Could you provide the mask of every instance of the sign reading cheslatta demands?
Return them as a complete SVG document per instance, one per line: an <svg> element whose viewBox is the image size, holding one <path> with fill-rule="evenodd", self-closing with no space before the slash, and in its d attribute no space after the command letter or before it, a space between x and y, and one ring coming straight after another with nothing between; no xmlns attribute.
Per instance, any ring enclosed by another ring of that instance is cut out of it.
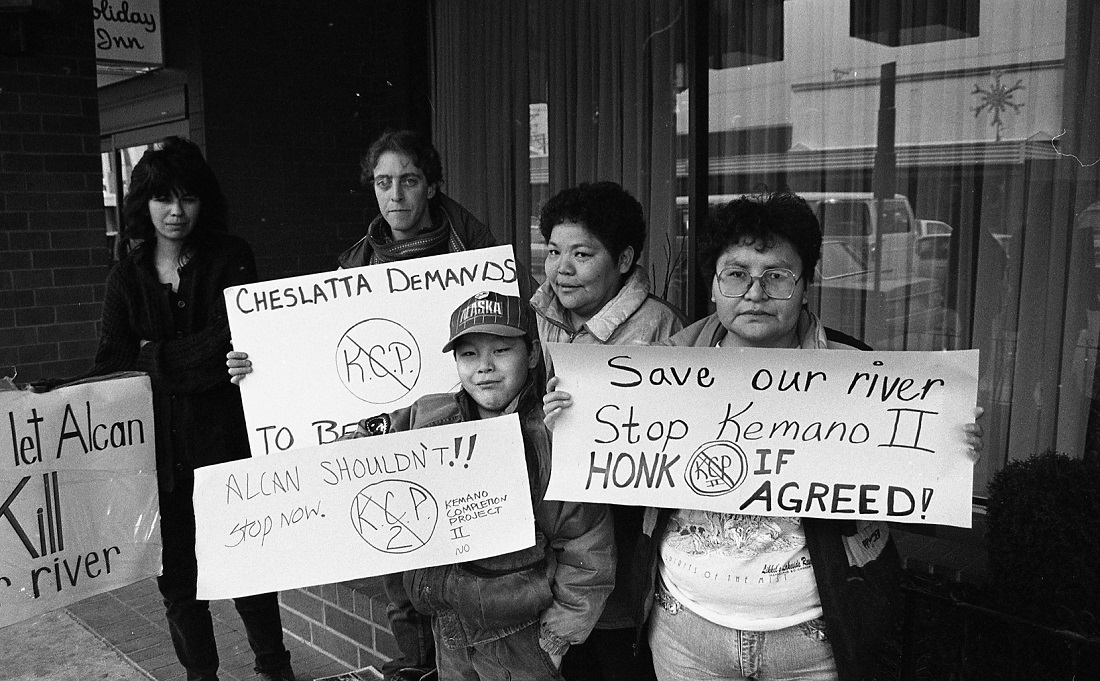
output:
<svg viewBox="0 0 1100 681"><path fill-rule="evenodd" d="M978 352L879 352L575 345L551 343L549 347L562 390L572 394L573 403L556 422L554 432L554 466L546 498L693 509L755 515L877 519L886 521L971 526L973 469L962 428L973 420L977 389Z"/></svg>
<svg viewBox="0 0 1100 681"><path fill-rule="evenodd" d="M453 355L441 351L448 339L451 312L481 290L519 296L515 260L510 245L497 247L262 282L228 288L224 294L235 349L248 353L254 369L240 384L253 456L330 443L352 430L358 420L406 406L425 394L451 392L459 385Z"/></svg>

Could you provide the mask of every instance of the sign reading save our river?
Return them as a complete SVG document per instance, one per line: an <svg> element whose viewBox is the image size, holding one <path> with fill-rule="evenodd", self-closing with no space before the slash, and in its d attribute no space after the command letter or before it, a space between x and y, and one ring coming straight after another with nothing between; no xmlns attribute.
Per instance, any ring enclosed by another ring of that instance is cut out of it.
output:
<svg viewBox="0 0 1100 681"><path fill-rule="evenodd" d="M161 546L151 391L149 378L143 374L122 374L41 393L17 390L0 391L0 627L130 584L160 572Z"/></svg>
<svg viewBox="0 0 1100 681"><path fill-rule="evenodd" d="M406 406L425 394L453 391L459 385L453 355L441 351L448 339L450 313L473 294L487 290L518 296L515 260L510 245L270 281L227 288L225 296L235 349L248 353L255 370L240 383L253 456L328 443L353 429L358 420Z"/></svg>
<svg viewBox="0 0 1100 681"><path fill-rule="evenodd" d="M204 599L224 598L329 583L435 565L464 562L521 549L534 544L534 521L519 419L513 415L338 442L196 469L194 498L197 524L198 596Z"/></svg>
<svg viewBox="0 0 1100 681"><path fill-rule="evenodd" d="M573 404L555 424L553 471L547 498L694 509L757 515L879 519L900 522L971 526L973 464L968 456L963 427L974 420L977 386L978 352L877 352L664 347L630 347L549 344L562 390L572 394Z"/></svg>

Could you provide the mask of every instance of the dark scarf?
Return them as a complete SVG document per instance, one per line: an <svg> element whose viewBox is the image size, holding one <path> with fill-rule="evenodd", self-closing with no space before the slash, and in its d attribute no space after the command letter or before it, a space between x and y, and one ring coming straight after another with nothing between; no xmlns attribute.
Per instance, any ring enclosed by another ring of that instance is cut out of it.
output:
<svg viewBox="0 0 1100 681"><path fill-rule="evenodd" d="M376 217L370 224L366 238L372 249L370 264L377 264L405 260L413 258L457 252L466 250L451 226L451 222L443 210L432 210L432 229L409 239L398 241L394 240L388 224L381 216Z"/></svg>

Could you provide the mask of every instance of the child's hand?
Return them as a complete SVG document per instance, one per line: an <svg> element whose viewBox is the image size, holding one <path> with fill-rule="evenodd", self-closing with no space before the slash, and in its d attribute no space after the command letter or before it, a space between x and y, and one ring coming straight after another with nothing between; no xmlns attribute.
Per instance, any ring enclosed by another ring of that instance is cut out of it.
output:
<svg viewBox="0 0 1100 681"><path fill-rule="evenodd" d="M251 362L248 358L248 353L237 351L231 351L227 353L227 360L228 372L231 377L231 382L237 385L250 373L253 371Z"/></svg>
<svg viewBox="0 0 1100 681"><path fill-rule="evenodd" d="M544 423L548 430L552 431L555 423L564 410L572 405L572 398L570 393L561 391L555 389L559 383L559 377L553 376L547 382L547 392L544 396L543 400L544 406Z"/></svg>
<svg viewBox="0 0 1100 681"><path fill-rule="evenodd" d="M984 431L981 425L977 421L984 413L984 409L980 407L975 407L975 421L964 426L965 439L968 446L968 455L972 462L976 464L981 460L981 453L984 447L983 435Z"/></svg>

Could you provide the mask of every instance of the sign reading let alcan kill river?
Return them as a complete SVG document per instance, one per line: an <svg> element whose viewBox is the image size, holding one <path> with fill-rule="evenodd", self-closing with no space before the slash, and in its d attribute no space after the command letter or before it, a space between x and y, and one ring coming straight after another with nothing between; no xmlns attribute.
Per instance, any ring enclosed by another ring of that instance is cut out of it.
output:
<svg viewBox="0 0 1100 681"><path fill-rule="evenodd" d="M162 564L152 399L149 378L143 374L119 374L40 393L18 390L0 391L0 627L157 575Z"/></svg>
<svg viewBox="0 0 1100 681"><path fill-rule="evenodd" d="M406 406L425 394L453 391L459 383L453 356L440 351L448 338L450 313L469 297L483 290L518 296L516 265L510 245L269 281L228 288L224 291L234 348L248 353L255 369L240 385L253 456L331 442L352 429L358 420Z"/></svg>
<svg viewBox="0 0 1100 681"><path fill-rule="evenodd" d="M535 542L533 513L518 417L513 415L344 441L196 469L194 496L197 528L198 596L204 599L233 597L329 583L435 565L464 562L526 548Z"/></svg>
<svg viewBox="0 0 1100 681"><path fill-rule="evenodd" d="M562 390L572 394L573 406L565 410L554 429L554 465L547 498L694 509L757 515L876 519L899 522L971 526L973 464L968 456L963 427L973 421L977 389L978 352L880 352L663 347L627 347L549 344Z"/></svg>

